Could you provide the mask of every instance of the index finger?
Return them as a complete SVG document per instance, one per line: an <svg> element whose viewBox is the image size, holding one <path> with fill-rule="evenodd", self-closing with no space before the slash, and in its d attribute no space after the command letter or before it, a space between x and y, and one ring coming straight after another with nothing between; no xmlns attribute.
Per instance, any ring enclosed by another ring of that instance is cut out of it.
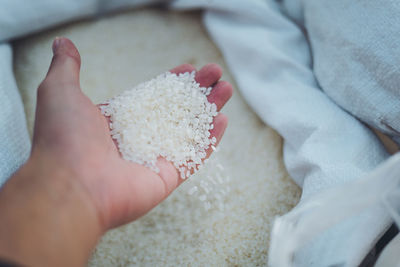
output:
<svg viewBox="0 0 400 267"><path fill-rule="evenodd" d="M181 65L180 65L170 70L171 73L180 74L182 73L196 71L196 68L190 64L183 64Z"/></svg>

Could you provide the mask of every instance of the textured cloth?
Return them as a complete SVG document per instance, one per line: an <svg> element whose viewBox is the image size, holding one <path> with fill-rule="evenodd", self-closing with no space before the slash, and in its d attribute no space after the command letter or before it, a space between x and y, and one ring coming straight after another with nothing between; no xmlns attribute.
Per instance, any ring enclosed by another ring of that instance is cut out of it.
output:
<svg viewBox="0 0 400 267"><path fill-rule="evenodd" d="M312 51L314 74L322 90L341 107L364 122L393 137L395 141L400 141L400 92L399 88L400 80L400 50L398 36L400 29L400 19L398 15L400 11L400 2L395 0L386 0L364 1L357 3L341 0L332 1L326 0L308 0L302 1L303 5L294 7L292 3L298 3L298 0L286 0L286 9L288 14L302 25L306 29ZM304 14L299 15L302 9Z"/></svg>
<svg viewBox="0 0 400 267"><path fill-rule="evenodd" d="M180 9L205 8L204 23L211 36L221 50L245 98L261 119L276 129L284 138L284 162L291 176L303 189L302 204L316 193L358 179L369 172L389 156L377 138L359 119L397 138L400 129L396 118L399 111L396 86L400 50L396 43L398 5L396 1L370 1L358 2L319 0L287 0L278 2L271 0L197 0L171 0L171 7ZM341 224L320 236L294 256L295 266L324 266L340 264L347 266L356 266L362 259L390 222L381 209L377 208ZM0 17L0 41L5 41L73 19L90 16L125 7L153 3L159 1L94 1L40 0L36 1L6 0L1 2ZM28 140L22 112L22 107L11 72L10 52L0 56L0 96L2 100L6 94L15 95L3 114L12 113L15 118L0 120L5 126L0 129L1 154L4 146L9 148L0 170L2 176L7 176L24 161L29 150L29 142L23 142L25 146L17 146L21 140ZM12 127L19 128L10 135L7 131ZM10 154L15 156L14 163Z"/></svg>
<svg viewBox="0 0 400 267"><path fill-rule="evenodd" d="M13 174L28 157L30 150L30 143L29 136L27 131L24 111L21 99L14 78L12 70L12 52L11 47L7 44L0 44L0 100L2 104L2 110L0 113L0 186L5 182L8 177Z"/></svg>

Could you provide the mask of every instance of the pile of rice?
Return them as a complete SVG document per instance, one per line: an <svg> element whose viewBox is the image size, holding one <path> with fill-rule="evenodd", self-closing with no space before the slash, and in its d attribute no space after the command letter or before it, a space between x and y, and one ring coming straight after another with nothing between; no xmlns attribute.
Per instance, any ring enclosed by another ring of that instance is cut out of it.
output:
<svg viewBox="0 0 400 267"><path fill-rule="evenodd" d="M132 89L128 90L108 101L101 108L103 114L111 119L110 127L112 137L117 141L119 149L124 159L144 165L156 172L160 172L156 165L158 157L163 157L173 163L175 167L179 169L181 178L186 178L199 167L206 156L206 151L216 143L216 137L211 137L210 131L214 127L212 122L217 113L217 105L208 102L207 97L213 88L201 87L195 80L195 72L178 74L167 72L149 81L141 83Z"/></svg>

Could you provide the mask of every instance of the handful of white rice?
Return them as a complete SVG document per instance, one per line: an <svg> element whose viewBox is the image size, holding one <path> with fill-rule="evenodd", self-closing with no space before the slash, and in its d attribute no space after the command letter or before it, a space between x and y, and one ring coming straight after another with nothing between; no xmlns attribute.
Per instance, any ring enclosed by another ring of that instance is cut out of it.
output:
<svg viewBox="0 0 400 267"><path fill-rule="evenodd" d="M195 80L195 73L174 74L167 72L149 81L140 84L132 89L128 90L106 102L101 108L103 114L110 117L110 126L112 138L117 141L119 150L124 159L146 166L154 171L159 172L156 162L160 156L173 163L180 172L181 178L189 177L191 171L195 172L202 163L210 146L215 145L217 139L211 136L210 132L213 128L213 120L217 113L217 105L208 102L207 97L210 93L212 88L201 87Z"/></svg>

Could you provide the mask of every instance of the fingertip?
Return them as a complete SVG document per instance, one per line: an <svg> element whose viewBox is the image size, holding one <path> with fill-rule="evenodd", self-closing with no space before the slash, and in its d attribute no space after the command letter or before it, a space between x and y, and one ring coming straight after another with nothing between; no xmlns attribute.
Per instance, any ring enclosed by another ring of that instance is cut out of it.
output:
<svg viewBox="0 0 400 267"><path fill-rule="evenodd" d="M221 78L222 74L222 69L218 64L214 63L210 63L208 64L207 64L196 73L196 81L203 87L207 87L211 86L215 83Z"/></svg>
<svg viewBox="0 0 400 267"><path fill-rule="evenodd" d="M214 119L213 123L214 127L211 131L211 135L217 139L217 144L218 144L224 133L227 127L228 122L228 118L225 114L221 113L219 113Z"/></svg>
<svg viewBox="0 0 400 267"><path fill-rule="evenodd" d="M221 113L219 113L214 119L214 123L216 123L218 125L222 126L226 128L228 122L228 118L225 114Z"/></svg>
<svg viewBox="0 0 400 267"><path fill-rule="evenodd" d="M219 111L231 97L233 94L233 88L231 84L229 82L225 81L219 81L213 88L210 93L210 94L207 98L210 103L214 103L217 107L217 111Z"/></svg>
<svg viewBox="0 0 400 267"><path fill-rule="evenodd" d="M53 85L67 84L68 86L73 87L79 88L79 75L81 63L80 55L77 49L70 39L62 37L56 37L53 43L52 48L53 52L53 56L48 72L44 81L45 83L49 83Z"/></svg>
<svg viewBox="0 0 400 267"><path fill-rule="evenodd" d="M216 77L219 77L219 79L222 75L223 71L219 64L215 63L210 63L206 64L203 68L205 68L209 70L209 71L214 73Z"/></svg>
<svg viewBox="0 0 400 267"><path fill-rule="evenodd" d="M222 89L223 93L222 94L229 99L230 99L231 96L232 98L233 92L233 87L230 82L224 81L220 81L219 84L220 84L219 86L224 89Z"/></svg>
<svg viewBox="0 0 400 267"><path fill-rule="evenodd" d="M70 39L63 37L56 37L53 42L52 47L53 52L54 56L65 54L69 56L75 60L78 64L80 67L81 62L81 58L78 50L74 44Z"/></svg>
<svg viewBox="0 0 400 267"><path fill-rule="evenodd" d="M56 53L59 46L60 46L61 40L62 38L57 36L53 41L52 48L53 54L55 54Z"/></svg>
<svg viewBox="0 0 400 267"><path fill-rule="evenodd" d="M227 124L228 120L228 116L223 113L220 113L214 118L220 122L226 122Z"/></svg>
<svg viewBox="0 0 400 267"><path fill-rule="evenodd" d="M216 143L212 146L209 147L206 153L206 160L212 154L215 149L214 145L215 146L217 146L221 140L224 133L227 127L228 121L228 117L225 115L221 113L219 113L214 119L213 123L214 127L210 132L211 136L211 138L214 137L216 138Z"/></svg>
<svg viewBox="0 0 400 267"><path fill-rule="evenodd" d="M177 74L189 72L196 71L196 69L193 65L189 64L185 63L187 64L183 64L176 67L170 70L171 73L173 73Z"/></svg>

